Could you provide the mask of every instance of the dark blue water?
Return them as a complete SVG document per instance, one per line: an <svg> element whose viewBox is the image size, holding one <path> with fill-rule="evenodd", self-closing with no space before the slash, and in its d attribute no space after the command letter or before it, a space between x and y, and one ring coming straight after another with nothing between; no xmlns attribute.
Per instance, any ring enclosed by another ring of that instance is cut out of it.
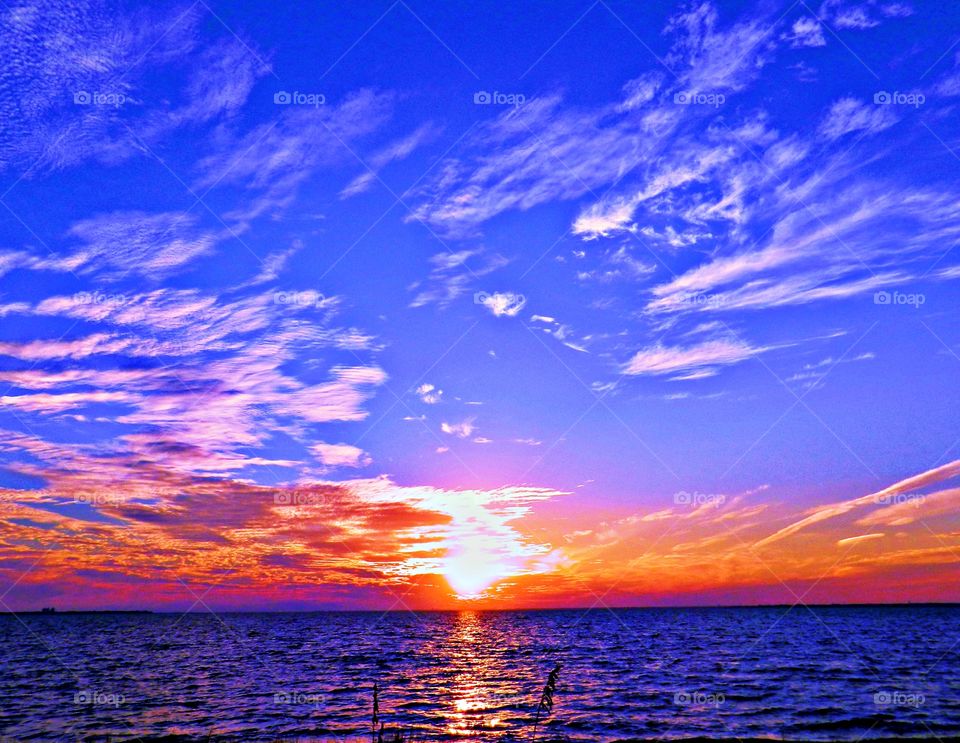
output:
<svg viewBox="0 0 960 743"><path fill-rule="evenodd" d="M947 737L960 735L960 607L816 607L798 608L676 609L463 613L378 613L0 616L0 731L10 739L65 740L112 735L118 740L165 736L243 740L369 740L374 683L378 683L380 716L389 728L404 727L418 740L530 740L533 717L547 674L559 660L563 663L553 711L536 739L608 741L636 738L771 738L850 741L896 736Z"/></svg>

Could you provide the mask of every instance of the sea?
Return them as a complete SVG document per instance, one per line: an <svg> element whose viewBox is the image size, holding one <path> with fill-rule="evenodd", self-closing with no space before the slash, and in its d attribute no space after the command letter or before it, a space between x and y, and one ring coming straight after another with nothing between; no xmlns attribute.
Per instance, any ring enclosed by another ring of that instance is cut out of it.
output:
<svg viewBox="0 0 960 743"><path fill-rule="evenodd" d="M598 741L712 739L716 740L867 741L894 738L948 739L960 737L960 605L808 606L791 607L665 608L528 611L236 613L81 613L0 615L0 740L347 741L405 740ZM542 704L550 673L558 668L549 704Z"/></svg>

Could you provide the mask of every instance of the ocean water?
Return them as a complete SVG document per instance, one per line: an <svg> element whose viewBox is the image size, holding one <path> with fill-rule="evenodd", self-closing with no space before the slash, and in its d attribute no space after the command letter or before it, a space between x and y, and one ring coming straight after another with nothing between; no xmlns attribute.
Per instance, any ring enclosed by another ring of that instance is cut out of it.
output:
<svg viewBox="0 0 960 743"><path fill-rule="evenodd" d="M148 739L303 740L370 740L373 688L377 683L380 716L389 729L403 727L417 740L530 740L537 702L550 669L563 663L552 711L536 740L604 741L690 737L852 741L906 736L927 738L960 736L960 606L800 607L496 612L220 614L101 614L0 616L0 732L8 740Z"/></svg>

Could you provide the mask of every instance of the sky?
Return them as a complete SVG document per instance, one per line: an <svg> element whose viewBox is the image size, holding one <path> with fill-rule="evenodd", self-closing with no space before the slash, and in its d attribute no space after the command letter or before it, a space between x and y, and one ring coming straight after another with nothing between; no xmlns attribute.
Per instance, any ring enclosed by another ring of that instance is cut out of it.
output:
<svg viewBox="0 0 960 743"><path fill-rule="evenodd" d="M8 2L0 15L0 610L120 608L167 610L492 608L960 600L960 322L960 11L946 4L867 0L694 3L568 0L512 4L405 0L349 3L161 2L138 5L93 1Z"/></svg>

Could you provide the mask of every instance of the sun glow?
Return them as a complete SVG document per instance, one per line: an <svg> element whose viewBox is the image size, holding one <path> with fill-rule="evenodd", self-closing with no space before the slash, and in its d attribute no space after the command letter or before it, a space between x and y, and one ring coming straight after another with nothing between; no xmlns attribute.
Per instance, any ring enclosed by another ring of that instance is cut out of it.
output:
<svg viewBox="0 0 960 743"><path fill-rule="evenodd" d="M472 537L464 540L450 551L444 563L443 574L448 583L460 599L478 598L497 581L511 574L513 569L490 549L481 537Z"/></svg>

